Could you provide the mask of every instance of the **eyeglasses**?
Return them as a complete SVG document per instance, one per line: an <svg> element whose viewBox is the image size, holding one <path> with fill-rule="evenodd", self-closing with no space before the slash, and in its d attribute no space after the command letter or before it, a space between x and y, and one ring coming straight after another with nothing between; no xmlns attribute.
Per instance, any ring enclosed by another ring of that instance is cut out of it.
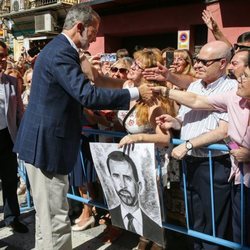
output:
<svg viewBox="0 0 250 250"><path fill-rule="evenodd" d="M135 60L131 66L131 68L135 68L133 69L138 70L144 71L144 68L143 68L137 63L136 62Z"/></svg>
<svg viewBox="0 0 250 250"><path fill-rule="evenodd" d="M224 58L224 57L213 59L207 59L209 60L203 59L197 57L194 59L195 63L199 64L201 62L204 66L208 67L210 66L215 62L219 61Z"/></svg>
<svg viewBox="0 0 250 250"><path fill-rule="evenodd" d="M123 68L111 67L111 69L110 69L112 73L117 73L118 72L122 74L125 74L129 71L127 69Z"/></svg>
<svg viewBox="0 0 250 250"><path fill-rule="evenodd" d="M235 45L234 43L234 49L235 51L239 49L249 49L250 51L250 46L242 45L236 43Z"/></svg>
<svg viewBox="0 0 250 250"><path fill-rule="evenodd" d="M237 81L240 83L242 83L242 82L247 80L250 79L250 75L249 75L245 73L242 74L242 75L238 77Z"/></svg>

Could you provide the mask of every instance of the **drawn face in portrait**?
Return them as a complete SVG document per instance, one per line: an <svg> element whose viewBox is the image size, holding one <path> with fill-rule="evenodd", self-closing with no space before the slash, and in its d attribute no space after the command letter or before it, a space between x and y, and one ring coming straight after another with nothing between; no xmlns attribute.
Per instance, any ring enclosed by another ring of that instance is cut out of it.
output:
<svg viewBox="0 0 250 250"><path fill-rule="evenodd" d="M116 161L111 159L110 161L109 159L109 165L110 173L114 186L115 189L119 197L124 204L128 206L136 206L138 203L138 195L140 191L140 183L137 177L137 181L135 178L132 168L128 162L126 160L122 161Z"/></svg>

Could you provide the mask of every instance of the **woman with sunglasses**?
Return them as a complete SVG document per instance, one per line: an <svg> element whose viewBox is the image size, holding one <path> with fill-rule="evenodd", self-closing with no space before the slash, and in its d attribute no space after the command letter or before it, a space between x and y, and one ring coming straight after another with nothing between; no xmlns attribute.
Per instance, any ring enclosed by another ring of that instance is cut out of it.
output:
<svg viewBox="0 0 250 250"><path fill-rule="evenodd" d="M133 61L132 58L128 57L124 57L124 58L119 59L112 65L111 66L109 76L113 78L116 78L126 80L128 79L127 76L128 73Z"/></svg>

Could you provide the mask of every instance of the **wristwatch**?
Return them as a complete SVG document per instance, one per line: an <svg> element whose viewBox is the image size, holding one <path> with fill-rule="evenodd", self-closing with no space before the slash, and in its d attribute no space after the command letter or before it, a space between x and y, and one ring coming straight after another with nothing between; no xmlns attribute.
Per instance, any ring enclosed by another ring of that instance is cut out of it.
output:
<svg viewBox="0 0 250 250"><path fill-rule="evenodd" d="M189 151L193 149L193 147L192 143L188 140L187 140L185 145L187 150Z"/></svg>

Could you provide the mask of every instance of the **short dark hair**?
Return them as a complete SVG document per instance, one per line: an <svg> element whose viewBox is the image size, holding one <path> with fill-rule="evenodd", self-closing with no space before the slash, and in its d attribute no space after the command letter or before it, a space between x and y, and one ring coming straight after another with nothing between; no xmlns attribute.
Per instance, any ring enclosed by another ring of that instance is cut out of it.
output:
<svg viewBox="0 0 250 250"><path fill-rule="evenodd" d="M40 49L37 47L32 47L34 48L30 48L27 52L30 57L33 57L39 54L40 53Z"/></svg>
<svg viewBox="0 0 250 250"><path fill-rule="evenodd" d="M106 162L108 167L109 173L111 173L110 168L110 160L118 161L120 162L124 161L128 162L132 169L133 174L136 181L137 183L139 180L139 179L137 171L135 164L131 158L127 155L124 153L120 151L114 151L109 154Z"/></svg>
<svg viewBox="0 0 250 250"><path fill-rule="evenodd" d="M250 42L250 32L244 32L246 33L242 33L237 39L237 43L239 43Z"/></svg>

